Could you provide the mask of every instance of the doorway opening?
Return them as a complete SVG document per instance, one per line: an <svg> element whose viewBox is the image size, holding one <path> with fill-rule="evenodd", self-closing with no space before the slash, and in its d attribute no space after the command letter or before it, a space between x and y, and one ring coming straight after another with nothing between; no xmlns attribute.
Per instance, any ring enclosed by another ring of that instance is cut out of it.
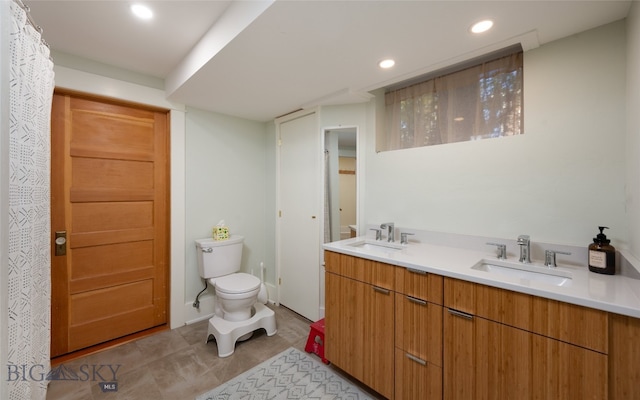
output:
<svg viewBox="0 0 640 400"><path fill-rule="evenodd" d="M354 126L346 127L324 128L324 156L325 168L324 191L324 243L331 242L358 236L358 202L357 143L358 129Z"/></svg>

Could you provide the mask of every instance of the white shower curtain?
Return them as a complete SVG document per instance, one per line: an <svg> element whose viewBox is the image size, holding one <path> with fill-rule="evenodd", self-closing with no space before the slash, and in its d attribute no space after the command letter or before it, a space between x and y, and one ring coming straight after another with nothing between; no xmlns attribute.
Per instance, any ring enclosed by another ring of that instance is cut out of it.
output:
<svg viewBox="0 0 640 400"><path fill-rule="evenodd" d="M7 291L8 303L8 366L3 366L8 384L9 399L45 399L47 386L46 375L50 367L50 198L50 128L51 108L54 83L53 64L49 57L49 50L42 42L41 34L29 23L27 14L16 2L12 0L9 33L9 114L9 160L8 273Z"/></svg>
<svg viewBox="0 0 640 400"><path fill-rule="evenodd" d="M329 167L330 154L328 150L325 150L324 161L324 217L324 243L332 242L331 237L332 227L331 220L330 183L330 165Z"/></svg>

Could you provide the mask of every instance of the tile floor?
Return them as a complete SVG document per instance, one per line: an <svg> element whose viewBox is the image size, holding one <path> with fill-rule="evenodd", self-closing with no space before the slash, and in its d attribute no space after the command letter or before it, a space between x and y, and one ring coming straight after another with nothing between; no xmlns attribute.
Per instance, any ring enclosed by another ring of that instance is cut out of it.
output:
<svg viewBox="0 0 640 400"><path fill-rule="evenodd" d="M72 400L118 400L122 399L141 400L173 400L192 399L290 347L294 347L303 350L308 336L310 321L283 307L272 306L276 313L277 334L269 338L263 330L257 331L251 339L237 344L233 356L219 359L214 339L205 345L208 320L159 333L104 351L67 362L63 365L78 375L81 381L50 381L47 400L67 399ZM121 366L116 370L117 392L103 392L98 382L110 380L113 374L109 368L116 369L117 363Z"/></svg>

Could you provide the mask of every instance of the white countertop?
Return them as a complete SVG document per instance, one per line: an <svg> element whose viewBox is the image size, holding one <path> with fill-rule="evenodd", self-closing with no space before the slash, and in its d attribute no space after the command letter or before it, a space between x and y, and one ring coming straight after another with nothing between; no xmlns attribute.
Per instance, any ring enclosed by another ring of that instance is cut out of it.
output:
<svg viewBox="0 0 640 400"><path fill-rule="evenodd" d="M371 238L357 237L336 242L328 243L322 247L327 250L436 274L528 294L634 317L640 318L640 280L621 275L604 275L590 272L587 266L563 265L559 258L557 270L570 272L572 279L570 286L559 287L540 282L499 275L470 268L482 260L496 260L496 253L490 249L486 251L469 250L457 247L411 242L398 251L373 251L351 246L355 243L365 241L376 243ZM531 260L534 266L544 267L542 260ZM508 261L518 261L511 257Z"/></svg>

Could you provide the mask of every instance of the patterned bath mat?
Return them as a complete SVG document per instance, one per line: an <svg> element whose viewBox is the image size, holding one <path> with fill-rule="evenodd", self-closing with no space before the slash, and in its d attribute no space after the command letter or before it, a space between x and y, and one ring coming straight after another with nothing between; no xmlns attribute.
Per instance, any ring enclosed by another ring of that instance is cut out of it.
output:
<svg viewBox="0 0 640 400"><path fill-rule="evenodd" d="M234 400L238 399L249 400L259 400L320 399L324 400L339 399L360 400L365 399L369 400L373 399L353 384L340 376L330 368L306 353L293 348L290 348L214 389L197 397L196 400Z"/></svg>

